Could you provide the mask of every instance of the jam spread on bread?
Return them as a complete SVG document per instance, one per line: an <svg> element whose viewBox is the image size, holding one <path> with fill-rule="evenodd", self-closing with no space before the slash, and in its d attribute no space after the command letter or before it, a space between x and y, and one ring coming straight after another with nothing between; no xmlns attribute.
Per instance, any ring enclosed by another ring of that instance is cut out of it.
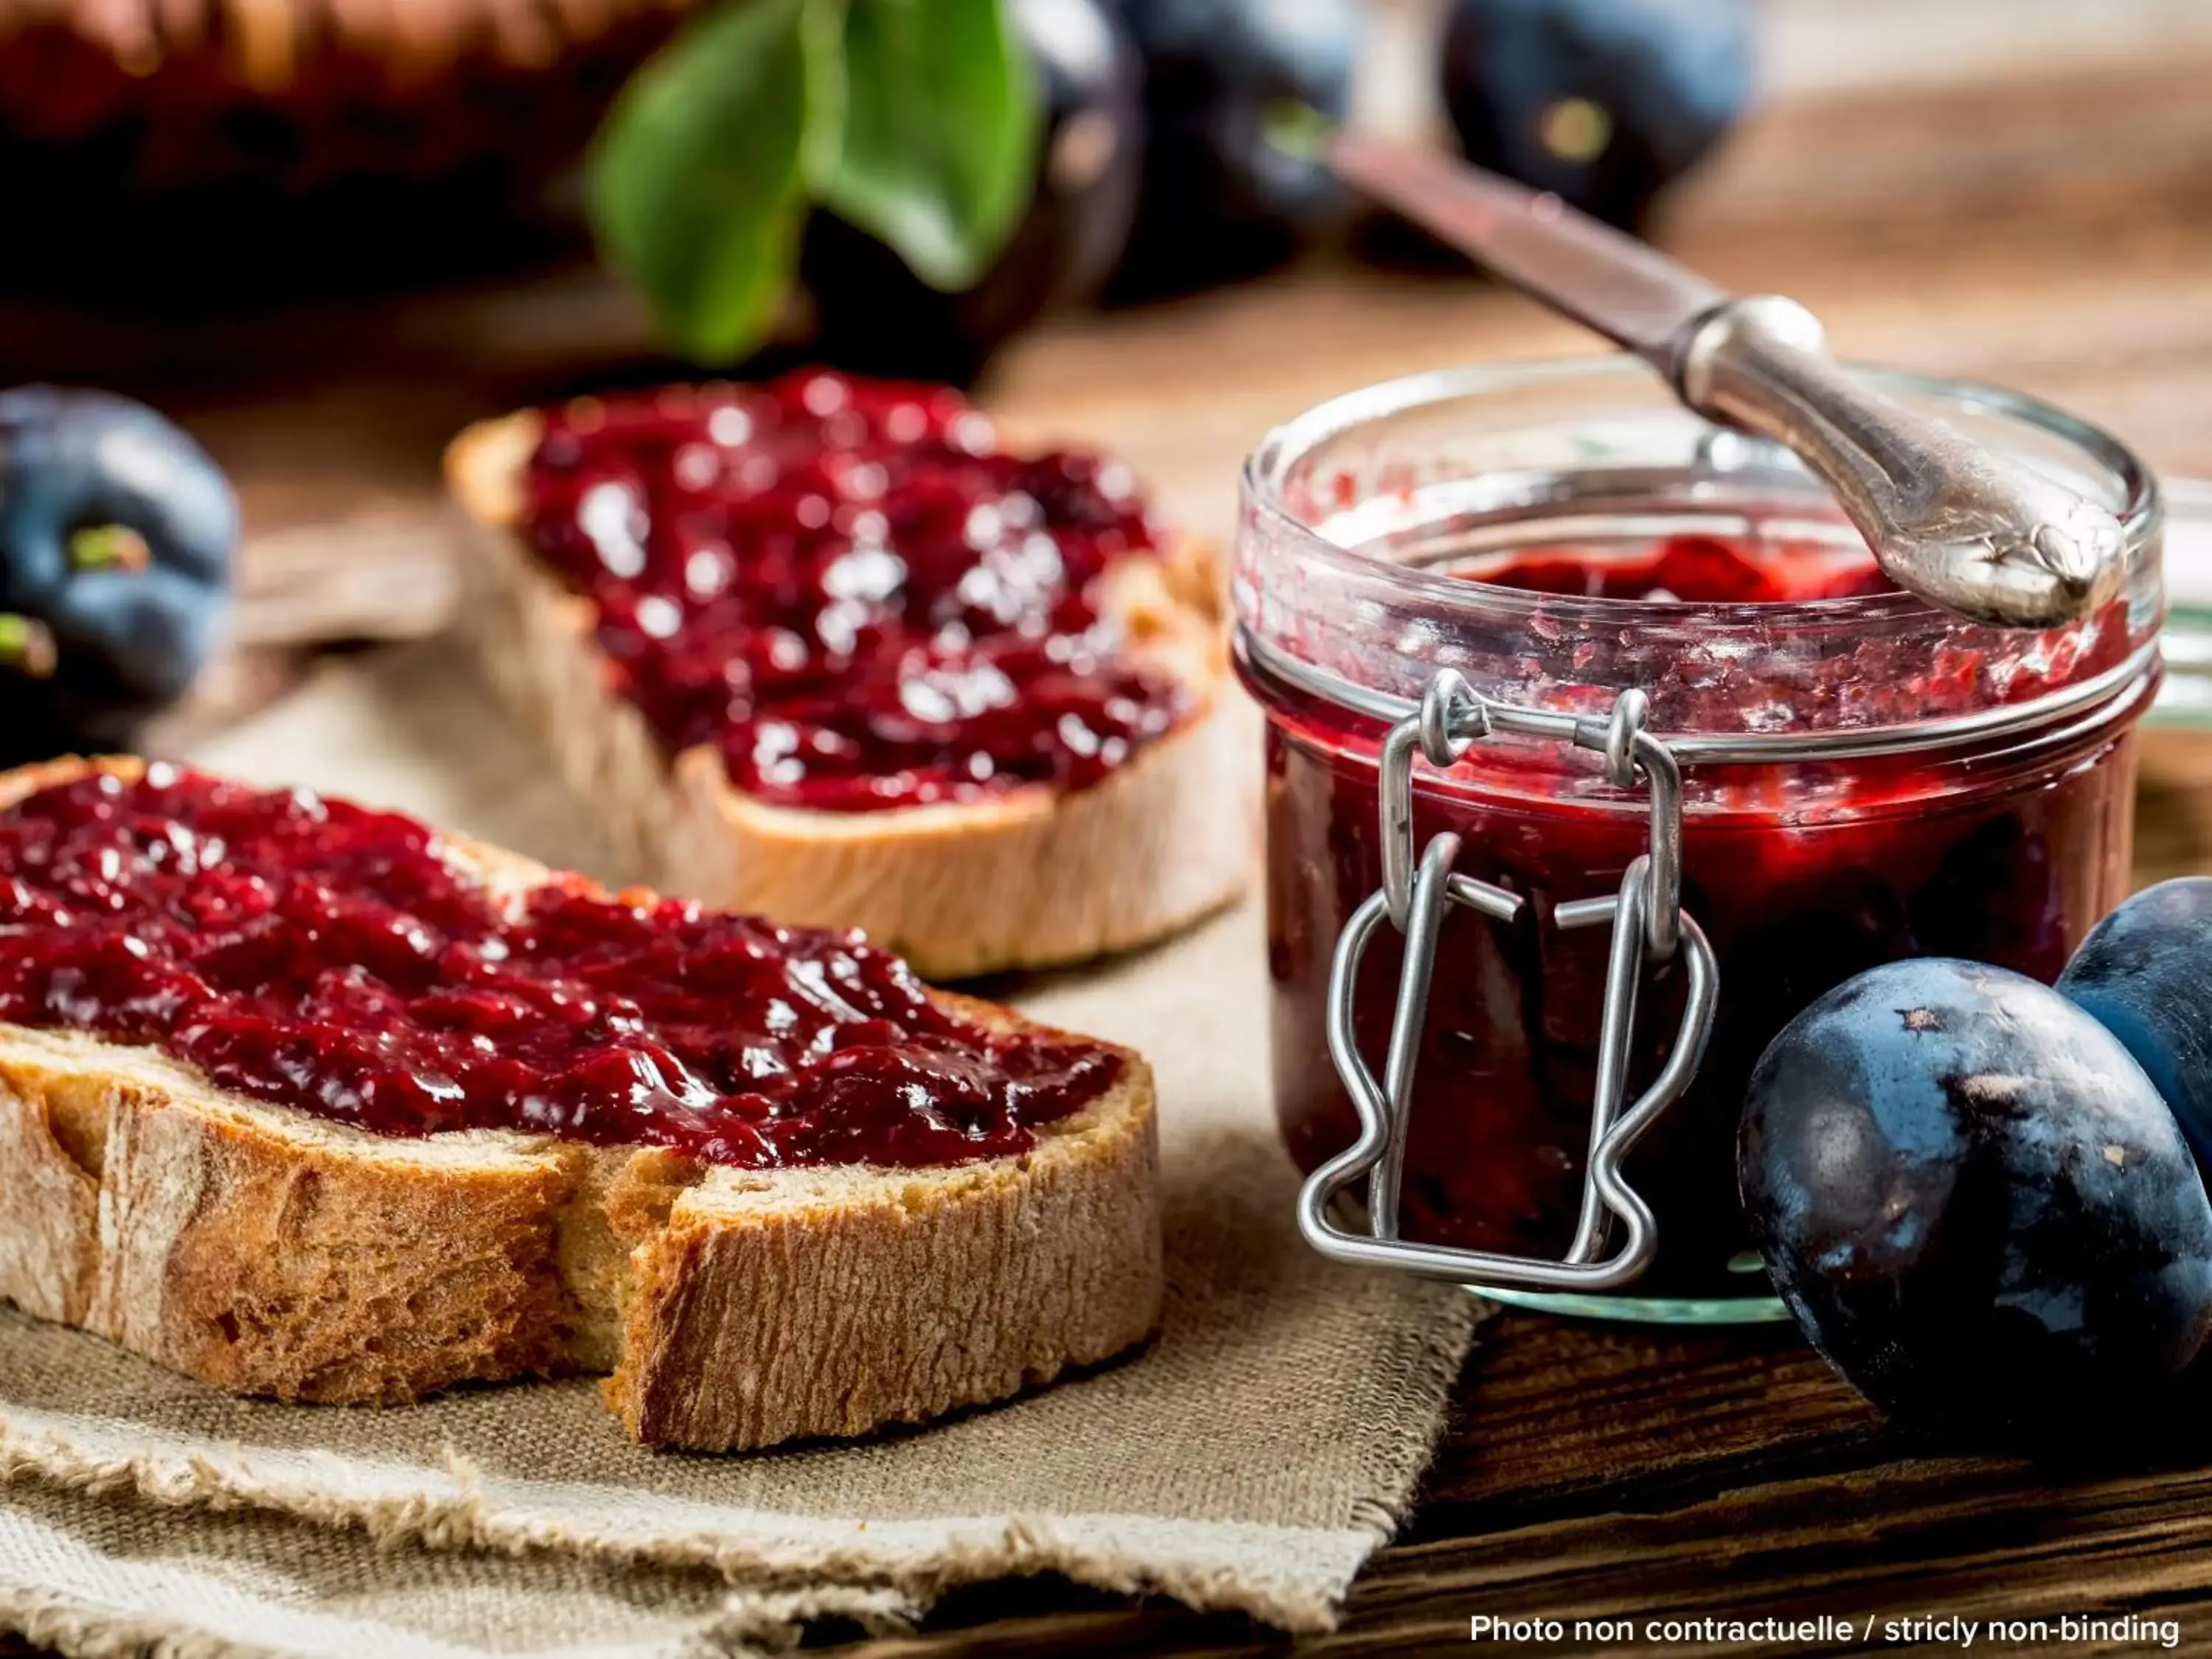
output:
<svg viewBox="0 0 2212 1659"><path fill-rule="evenodd" d="M1171 677L1127 657L1097 590L1110 562L1155 546L1145 507L1120 465L1076 452L1015 454L999 448L988 418L951 390L805 371L766 386L685 386L584 399L550 410L527 472L524 530L540 559L595 605L597 638L622 693L639 708L668 752L714 744L735 788L770 803L839 811L975 800L1025 784L1082 789L1173 727L1188 696Z"/></svg>
<svg viewBox="0 0 2212 1659"><path fill-rule="evenodd" d="M380 1133L409 1136L471 1128L520 1130L587 1142L672 1147L712 1163L757 1168L804 1164L942 1164L1020 1152L1036 1127L1097 1100L1121 1073L1116 1053L1079 1040L990 1030L933 1000L902 961L848 934L790 928L647 894L605 895L574 876L501 890L416 820L295 792L267 792L163 764L135 781L96 772L46 787L0 814L0 1020L158 1047L227 1090Z"/></svg>

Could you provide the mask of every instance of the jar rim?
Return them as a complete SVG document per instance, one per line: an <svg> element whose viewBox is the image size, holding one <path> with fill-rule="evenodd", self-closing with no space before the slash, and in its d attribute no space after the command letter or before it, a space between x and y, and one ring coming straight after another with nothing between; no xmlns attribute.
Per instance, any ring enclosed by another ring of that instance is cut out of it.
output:
<svg viewBox="0 0 2212 1659"><path fill-rule="evenodd" d="M2106 710L2132 708L2155 678L2158 653L2154 641L2139 647L2125 659L2087 679L2064 684L2033 700L1916 722L1781 734L1674 732L1654 732L1684 767L1814 761L1850 761L1955 749L2033 732L2072 714L2094 720ZM1271 679L1388 726L1419 716L1421 705L1409 699L1359 686L1328 672L1311 667L1243 630L1231 647L1236 659L1249 677Z"/></svg>
<svg viewBox="0 0 2212 1659"><path fill-rule="evenodd" d="M1624 352L1469 363L1416 372L1336 394L1276 426L1248 453L1240 472L1245 501L1279 532L1304 544L1303 553L1323 565L1400 592L1406 599L1479 596L1501 617L1543 611L1558 619L1609 623L1695 620L1708 627L1770 629L1878 618L1893 626L1923 620L1937 624L1948 614L1906 589L1866 596L1744 603L1565 596L1506 587L1389 561L1331 539L1295 514L1285 497L1283 481L1289 469L1328 441L1366 423L1453 398L1505 392L1556 381L1619 380L1640 384L1653 377L1647 365ZM2160 486L2148 465L2121 440L2101 427L2023 392L1984 382L1924 374L1852 360L1841 366L1883 391L1948 403L1963 412L1994 413L2069 442L2103 465L2121 492L2116 513L2133 561L2154 534L2161 513Z"/></svg>
<svg viewBox="0 0 2212 1659"><path fill-rule="evenodd" d="M1603 689L1650 689L1652 729L1711 761L1805 758L1946 748L2138 701L2120 692L2157 672L2163 499L2154 474L2124 443L2090 422L2003 388L1857 364L1846 367L1879 389L1955 416L1984 441L2073 477L2113 511L2126 535L2129 571L2119 598L2094 616L2049 629L2007 629L1966 623L1911 592L1765 602L1604 599L1504 586L1465 574L1467 551L1698 532L1857 541L1828 492L1795 465L1721 447L1729 430L1680 405L1638 359L1619 356L1511 361L1426 371L1338 394L1276 428L1246 458L1234 582L1238 657L1249 671L1370 720L1399 719L1438 667L1453 667L1492 703L1581 709ZM1909 693L1924 678L1941 695L1920 704ZM1971 681L1957 672L1969 660L1984 665Z"/></svg>

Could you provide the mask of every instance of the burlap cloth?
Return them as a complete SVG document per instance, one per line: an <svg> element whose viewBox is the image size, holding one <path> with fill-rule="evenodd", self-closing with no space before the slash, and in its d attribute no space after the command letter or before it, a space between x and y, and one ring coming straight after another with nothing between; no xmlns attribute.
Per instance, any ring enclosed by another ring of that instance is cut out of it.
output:
<svg viewBox="0 0 2212 1659"><path fill-rule="evenodd" d="M1303 1631L1327 1627L1356 1570L1402 1516L1437 1437L1476 1308L1455 1291L1333 1268L1302 1246L1291 1218L1294 1173L1276 1144L1267 1101L1256 905L1175 943L1095 972L1024 982L1007 993L1040 1017L1139 1047L1158 1071L1170 1285L1163 1335L1140 1357L923 1431L747 1456L654 1455L626 1442L586 1382L477 1388L404 1410L292 1407L232 1400L74 1333L0 1315L0 1622L68 1651L333 1656L671 1655L752 1650L822 1615L896 1626L957 1583L1047 1571L1123 1593L1158 1592ZM399 805L550 860L611 874L574 811L448 647L437 645L331 670L297 698L198 751L209 765Z"/></svg>

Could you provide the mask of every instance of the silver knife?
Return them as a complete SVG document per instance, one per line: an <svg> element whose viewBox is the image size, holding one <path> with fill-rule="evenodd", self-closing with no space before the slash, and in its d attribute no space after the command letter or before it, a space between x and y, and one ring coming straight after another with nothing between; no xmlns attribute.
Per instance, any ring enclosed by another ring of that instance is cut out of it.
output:
<svg viewBox="0 0 2212 1659"><path fill-rule="evenodd" d="M1826 351L1821 325L1799 304L1778 295L1735 296L1632 237L1511 181L1440 153L1337 128L1326 137L1325 158L1344 181L1401 212L1530 295L1616 341L1652 364L1692 410L1787 445L1827 485L1893 581L1971 621L2015 627L2050 627L2093 613L2117 592L2125 575L2126 538L2114 515L2039 471L1971 442L1950 427L1903 406L1839 367Z"/></svg>

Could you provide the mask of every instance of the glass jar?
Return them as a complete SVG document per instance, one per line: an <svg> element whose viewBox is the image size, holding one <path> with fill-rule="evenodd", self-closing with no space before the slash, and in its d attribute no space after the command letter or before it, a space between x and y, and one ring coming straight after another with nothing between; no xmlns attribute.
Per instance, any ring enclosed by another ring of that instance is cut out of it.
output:
<svg viewBox="0 0 2212 1659"><path fill-rule="evenodd" d="M1958 955L2053 978L2089 926L2126 893L2132 824L2133 728L2158 689L2160 504L2151 475L2117 440L2010 392L1865 370L1887 392L2062 477L2120 517L2130 561L2121 596L2090 619L2041 633L1964 624L1903 592L1760 604L1590 598L1483 582L1504 563L1638 561L1684 534L1721 539L1754 564L1863 559L1863 544L1794 456L1690 414L1638 363L1620 357L1462 368L1376 386L1322 404L1271 434L1246 465L1235 576L1240 671L1267 713L1267 916L1276 1100L1286 1144L1310 1172L1360 1142L1372 1167L1403 1173L1373 1235L1532 1260L1592 1259L1597 1097L1602 1017L1614 951L1589 913L1669 831L1653 812L1650 771L1680 763L1680 907L1718 973L1700 1060L1686 953L1659 942L1626 963L1636 996L1612 1127L1672 1087L1668 1060L1679 1030L1697 1070L1679 1097L1645 1117L1620 1174L1637 1201L1607 1202L1622 1218L1646 1204L1656 1249L1632 1283L1598 1295L1498 1293L1558 1309L1645 1318L1728 1320L1777 1316L1738 1212L1733 1146L1745 1081L1767 1041L1809 1000L1861 969L1904 955ZM1407 1011L1409 1077L1382 1142L1368 1142L1339 1061L1384 1076L1405 963L1401 926L1370 913L1364 954L1346 953L1340 995L1349 1055L1331 1054L1332 980L1341 936L1385 880L1381 747L1447 668L1463 677L1456 762L1413 763L1409 861L1445 831L1460 903L1439 906L1425 994Z"/></svg>

